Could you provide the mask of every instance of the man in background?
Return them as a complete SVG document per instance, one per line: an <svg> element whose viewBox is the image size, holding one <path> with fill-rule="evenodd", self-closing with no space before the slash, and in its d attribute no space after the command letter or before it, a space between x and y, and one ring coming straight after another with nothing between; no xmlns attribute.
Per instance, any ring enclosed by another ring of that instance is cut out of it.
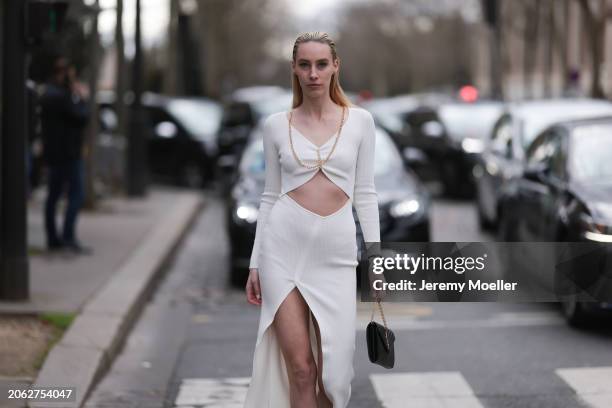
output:
<svg viewBox="0 0 612 408"><path fill-rule="evenodd" d="M84 132L89 116L87 100L88 93L84 86L77 81L75 67L64 57L56 57L53 62L52 73L40 100L44 158L48 168L48 189L44 215L47 242L47 246L50 251L66 249L79 253L91 252L78 241L76 234L76 222L84 197L84 181L82 153ZM58 233L56 223L56 212L57 204L66 189L68 199L61 238Z"/></svg>

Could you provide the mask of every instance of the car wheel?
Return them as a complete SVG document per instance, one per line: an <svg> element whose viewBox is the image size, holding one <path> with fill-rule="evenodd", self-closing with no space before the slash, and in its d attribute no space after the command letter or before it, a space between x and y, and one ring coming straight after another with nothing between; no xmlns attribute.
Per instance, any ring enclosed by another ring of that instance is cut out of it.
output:
<svg viewBox="0 0 612 408"><path fill-rule="evenodd" d="M190 188L199 188L203 187L204 182L204 178L202 170L200 166L196 163L192 162L188 162L182 166L180 173L180 185Z"/></svg>
<svg viewBox="0 0 612 408"><path fill-rule="evenodd" d="M562 297L561 304L563 314L568 324L575 327L581 327L588 323L590 319L590 315L587 311L582 303L582 302L577 301L575 294Z"/></svg>

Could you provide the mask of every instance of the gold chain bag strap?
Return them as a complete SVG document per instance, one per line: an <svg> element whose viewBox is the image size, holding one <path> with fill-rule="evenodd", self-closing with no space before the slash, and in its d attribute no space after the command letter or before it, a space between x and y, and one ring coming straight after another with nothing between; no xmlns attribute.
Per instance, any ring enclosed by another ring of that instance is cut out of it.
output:
<svg viewBox="0 0 612 408"><path fill-rule="evenodd" d="M388 329L381 302L381 298L377 297L372 309L371 319L366 329L366 336L368 355L369 358L372 363L377 364L385 368L390 369L394 367L394 348L395 334L389 329ZM383 326L374 321L374 309L377 304L384 324Z"/></svg>

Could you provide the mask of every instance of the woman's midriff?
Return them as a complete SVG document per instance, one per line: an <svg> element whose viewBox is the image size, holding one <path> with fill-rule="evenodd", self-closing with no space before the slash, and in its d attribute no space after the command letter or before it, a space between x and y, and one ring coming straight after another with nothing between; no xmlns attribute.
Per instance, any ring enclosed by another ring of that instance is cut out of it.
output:
<svg viewBox="0 0 612 408"><path fill-rule="evenodd" d="M349 198L343 190L335 184L320 170L310 180L286 194L303 207L321 216L325 216L330 215L342 208Z"/></svg>

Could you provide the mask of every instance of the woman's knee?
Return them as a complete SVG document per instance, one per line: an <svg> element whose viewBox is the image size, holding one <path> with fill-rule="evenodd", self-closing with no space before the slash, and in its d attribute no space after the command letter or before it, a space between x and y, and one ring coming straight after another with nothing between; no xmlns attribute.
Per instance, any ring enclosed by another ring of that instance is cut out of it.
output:
<svg viewBox="0 0 612 408"><path fill-rule="evenodd" d="M317 367L313 357L299 357L291 359L288 363L288 368L291 372L291 380L299 387L310 387L315 385L317 380Z"/></svg>

